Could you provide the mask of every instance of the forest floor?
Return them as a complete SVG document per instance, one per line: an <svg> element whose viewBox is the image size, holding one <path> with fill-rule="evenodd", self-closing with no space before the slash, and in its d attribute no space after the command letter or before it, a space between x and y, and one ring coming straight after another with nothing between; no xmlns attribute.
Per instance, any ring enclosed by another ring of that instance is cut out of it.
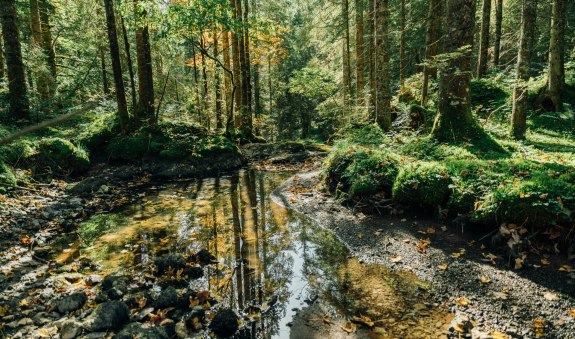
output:
<svg viewBox="0 0 575 339"><path fill-rule="evenodd" d="M380 215L368 215L344 206L320 189L320 172L315 171L296 175L279 187L275 194L276 199L283 204L311 218L324 227L330 230L366 265L377 263L387 265L395 270L414 272L418 278L431 284L430 295L434 302L455 315L450 331L444 331L443 334L458 337L459 333L470 335L476 338L505 334L514 338L531 337L570 338L575 331L574 311L575 275L568 270L563 257L542 258L543 265L526 265L519 270L512 269L506 256L478 240L481 236L462 233L460 229L444 225L435 218L415 213L405 213L395 210L386 210ZM335 333L341 333L338 326L326 324L319 326L309 319L321 314L317 305L301 314L294 322L304 327L303 331L309 331L309 337L328 337Z"/></svg>

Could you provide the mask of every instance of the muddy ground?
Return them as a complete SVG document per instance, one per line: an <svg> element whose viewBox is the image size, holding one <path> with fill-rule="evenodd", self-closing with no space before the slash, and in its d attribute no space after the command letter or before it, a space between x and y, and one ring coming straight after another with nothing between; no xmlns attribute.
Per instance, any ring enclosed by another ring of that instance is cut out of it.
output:
<svg viewBox="0 0 575 339"><path fill-rule="evenodd" d="M418 278L431 284L430 297L434 303L450 311L455 318L450 329L442 332L442 336L484 338L496 336L518 338L573 338L575 334L575 276L565 256L544 257L530 251L518 269L511 268L506 254L476 240L481 236L462 233L459 227L444 224L432 217L419 216L414 213L405 213L395 208L381 210L381 215L367 215L342 205L320 189L320 172L316 171L295 176L280 186L274 194L274 198L280 203L310 217L324 227L334 232L358 259L366 265L379 262L396 270L403 270L415 273ZM310 338L330 337L341 334L337 324L317 326L317 322L309 320L320 314L319 305L301 312L294 322L302 333L308 332Z"/></svg>

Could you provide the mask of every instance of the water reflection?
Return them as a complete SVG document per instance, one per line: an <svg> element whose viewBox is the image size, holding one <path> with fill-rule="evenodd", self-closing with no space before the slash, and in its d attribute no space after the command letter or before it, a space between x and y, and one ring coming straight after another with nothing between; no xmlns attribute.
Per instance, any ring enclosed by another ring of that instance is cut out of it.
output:
<svg viewBox="0 0 575 339"><path fill-rule="evenodd" d="M104 271L111 272L124 268L131 268L144 274L150 269L151 258L168 253L196 252L205 248L217 258L219 264L207 266L205 277L192 283L192 289L207 290L222 304L231 307L244 315L244 336L254 338L288 338L290 331L290 324L296 312L321 295L322 299L329 300L340 315L368 315L378 322L377 326L387 329L390 337L403 336L419 337L416 333L429 336L438 331L437 323L446 324L445 314L425 307L416 312L408 308L421 302L422 294L415 279L391 273L383 267L362 265L350 257L344 246L331 234L318 228L306 218L275 204L269 197L270 192L287 178L286 174L245 171L230 176L154 187L140 193L141 199L118 213L99 215L82 225L78 255L87 256L102 266Z"/></svg>

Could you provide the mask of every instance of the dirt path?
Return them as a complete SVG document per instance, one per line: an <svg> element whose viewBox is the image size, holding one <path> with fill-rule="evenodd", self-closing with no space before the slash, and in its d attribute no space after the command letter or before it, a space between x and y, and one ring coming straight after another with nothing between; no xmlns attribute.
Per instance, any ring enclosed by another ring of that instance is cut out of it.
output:
<svg viewBox="0 0 575 339"><path fill-rule="evenodd" d="M394 269L413 272L422 280L431 283L431 298L455 315L454 326L446 335L457 337L460 333L477 338L500 334L504 337L521 338L543 337L548 338L573 338L575 331L575 277L565 259L540 257L530 253L518 270L510 269L507 258L493 254L494 250L467 237L459 230L442 225L439 221L406 214L367 216L344 207L318 190L319 172L312 172L295 176L280 186L274 194L274 199L280 203L312 218L324 227L333 231L361 262L384 264ZM309 327L311 337L322 337L323 331ZM308 312L315 314L317 310Z"/></svg>

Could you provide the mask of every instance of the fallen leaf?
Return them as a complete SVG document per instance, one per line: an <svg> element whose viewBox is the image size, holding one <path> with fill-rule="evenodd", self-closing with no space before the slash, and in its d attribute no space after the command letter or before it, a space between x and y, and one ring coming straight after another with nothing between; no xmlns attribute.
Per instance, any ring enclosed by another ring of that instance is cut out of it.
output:
<svg viewBox="0 0 575 339"><path fill-rule="evenodd" d="M292 204L297 202L297 199L294 197L293 196L290 200L290 204L291 202Z"/></svg>
<svg viewBox="0 0 575 339"><path fill-rule="evenodd" d="M27 307L31 305L30 304L28 300L27 299L23 299L19 302L19 306L23 307Z"/></svg>
<svg viewBox="0 0 575 339"><path fill-rule="evenodd" d="M483 276L480 276L479 279L480 283L485 284L491 283L491 279L487 277Z"/></svg>
<svg viewBox="0 0 575 339"><path fill-rule="evenodd" d="M558 294L548 292L543 295L546 300L552 301L556 301L560 299Z"/></svg>
<svg viewBox="0 0 575 339"><path fill-rule="evenodd" d="M21 238L21 240L22 244L26 245L30 245L32 242L32 238L31 238L27 235L25 235L25 236Z"/></svg>
<svg viewBox="0 0 575 339"><path fill-rule="evenodd" d="M469 300L463 297L458 297L460 298L456 298L455 301L458 305L463 306L464 306L464 307L469 305Z"/></svg>
<svg viewBox="0 0 575 339"><path fill-rule="evenodd" d="M542 265L549 265L551 262L547 259L546 258L542 258L540 261Z"/></svg>
<svg viewBox="0 0 575 339"><path fill-rule="evenodd" d="M374 325L374 321L370 318L366 316L362 316L358 317L355 316L351 318L352 323L353 322L363 324L369 327L373 327Z"/></svg>
<svg viewBox="0 0 575 339"><path fill-rule="evenodd" d="M342 330L346 332L351 334L352 333L356 332L357 328L357 327L354 323L350 322L348 322L344 325L340 326Z"/></svg>
<svg viewBox="0 0 575 339"><path fill-rule="evenodd" d="M430 234L434 234L436 233L436 229L433 227L431 227L427 229L427 233Z"/></svg>
<svg viewBox="0 0 575 339"><path fill-rule="evenodd" d="M496 260L499 258L497 256L491 253L486 253L488 254L482 253L482 256L489 261L494 265L496 264Z"/></svg>
<svg viewBox="0 0 575 339"><path fill-rule="evenodd" d="M160 243L167 243L171 240L168 238L160 238L159 241L160 239Z"/></svg>
<svg viewBox="0 0 575 339"><path fill-rule="evenodd" d="M51 338L57 334L58 332L58 328L55 326L48 328L42 328L37 330L37 334L42 338Z"/></svg>
<svg viewBox="0 0 575 339"><path fill-rule="evenodd" d="M492 339L507 339L510 337L504 333L500 332L492 332L491 335Z"/></svg>
<svg viewBox="0 0 575 339"><path fill-rule="evenodd" d="M326 324L331 325L335 323L333 322L331 317L328 315L324 315L323 318L323 322Z"/></svg>
<svg viewBox="0 0 575 339"><path fill-rule="evenodd" d="M398 255L397 256L393 256L388 260L392 263L398 263L402 262L402 257Z"/></svg>
<svg viewBox="0 0 575 339"><path fill-rule="evenodd" d="M448 230L447 226L443 225L442 224L441 229L443 232L447 232Z"/></svg>
<svg viewBox="0 0 575 339"><path fill-rule="evenodd" d="M357 236L360 240L361 239L364 237L363 233L358 233Z"/></svg>
<svg viewBox="0 0 575 339"><path fill-rule="evenodd" d="M522 268L523 266L524 259L522 258L516 258L515 261L514 269L516 269L517 270Z"/></svg>
<svg viewBox="0 0 575 339"><path fill-rule="evenodd" d="M573 270L572 266L568 265L562 265L558 270L560 271L569 273L573 271Z"/></svg>
<svg viewBox="0 0 575 339"><path fill-rule="evenodd" d="M459 252L454 252L453 251L452 256L456 258L460 258L461 256L465 255L466 251L466 250L462 248Z"/></svg>
<svg viewBox="0 0 575 339"><path fill-rule="evenodd" d="M569 315L575 318L575 309L571 309L569 310L568 311Z"/></svg>
<svg viewBox="0 0 575 339"><path fill-rule="evenodd" d="M545 321L541 319L535 319L533 322L533 329L536 338L540 338L544 337Z"/></svg>
<svg viewBox="0 0 575 339"><path fill-rule="evenodd" d="M0 317L4 317L6 314L9 308L9 305L5 304L5 305L0 306Z"/></svg>
<svg viewBox="0 0 575 339"><path fill-rule="evenodd" d="M493 292L495 299L500 300L508 300L509 298L508 294L503 292Z"/></svg>
<svg viewBox="0 0 575 339"><path fill-rule="evenodd" d="M438 265L438 267L439 269L444 271L447 270L448 266L448 264L446 263L445 263Z"/></svg>

